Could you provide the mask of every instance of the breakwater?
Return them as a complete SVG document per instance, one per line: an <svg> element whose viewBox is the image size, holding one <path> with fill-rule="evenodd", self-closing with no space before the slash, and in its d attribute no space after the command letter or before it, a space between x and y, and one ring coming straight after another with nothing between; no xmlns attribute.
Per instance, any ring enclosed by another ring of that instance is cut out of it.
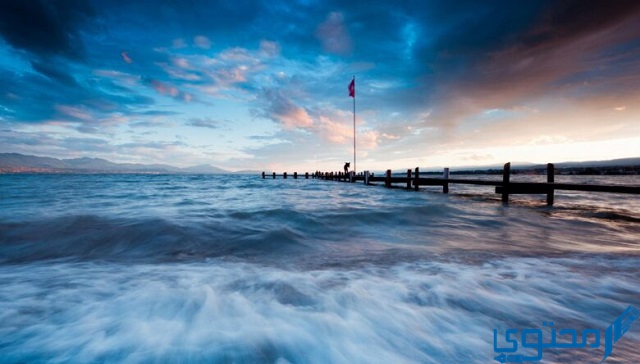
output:
<svg viewBox="0 0 640 364"><path fill-rule="evenodd" d="M419 190L421 186L442 186L442 193L449 193L449 186L456 184L481 185L494 187L494 192L501 195L502 203L508 203L511 194L541 194L546 195L546 205L553 205L555 201L555 190L594 192L613 193L640 195L640 186L632 185L593 184L555 183L555 168L553 163L547 164L546 181L536 182L517 182L511 181L511 163L506 163L503 168L501 180L462 179L450 177L450 168L445 168L441 178L431 177L421 177L418 166L414 170L408 169L405 176L394 176L389 168L383 176L377 176L367 171L357 174L353 172L323 172L317 171L312 173L306 172L302 174L295 172L291 175L286 172L279 174L273 172L269 175L262 171L262 178L266 180L267 176L274 179L278 177L286 179L290 176L294 179L303 178L321 179L333 181L352 182L362 182L367 185L371 185L381 181L386 188L403 187L410 189Z"/></svg>

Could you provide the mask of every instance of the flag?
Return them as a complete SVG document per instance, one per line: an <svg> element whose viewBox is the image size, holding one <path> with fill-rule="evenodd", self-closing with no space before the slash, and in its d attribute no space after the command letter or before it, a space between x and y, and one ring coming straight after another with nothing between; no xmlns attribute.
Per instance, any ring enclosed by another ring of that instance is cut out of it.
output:
<svg viewBox="0 0 640 364"><path fill-rule="evenodd" d="M355 77L351 82L348 87L349 93L349 97L354 97L355 99Z"/></svg>

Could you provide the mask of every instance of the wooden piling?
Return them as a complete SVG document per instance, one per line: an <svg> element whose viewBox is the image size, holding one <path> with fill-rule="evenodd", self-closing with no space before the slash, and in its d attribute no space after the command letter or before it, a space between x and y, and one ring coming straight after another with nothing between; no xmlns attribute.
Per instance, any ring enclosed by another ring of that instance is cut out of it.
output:
<svg viewBox="0 0 640 364"><path fill-rule="evenodd" d="M510 162L509 162L504 165L503 171L503 175L502 196L502 201L504 204L508 203L509 199L509 192L510 170Z"/></svg>
<svg viewBox="0 0 640 364"><path fill-rule="evenodd" d="M307 172L305 172L305 179L309 179L309 173Z"/></svg>
<svg viewBox="0 0 640 364"><path fill-rule="evenodd" d="M509 195L518 194L534 194L547 195L547 206L553 206L555 191L576 191L631 194L640 195L640 186L622 185L599 185L564 183L555 183L555 166L551 163L547 164L547 182L510 182L511 167L509 163L505 163L503 170L503 180L468 179L450 178L449 168L444 168L443 178L420 178L419 168L415 167L415 175L412 175L412 169L407 169L407 176L392 177L392 170L386 170L386 176L375 176L368 171L357 174L353 171L346 173L340 171L330 172L323 172L317 171L311 174L312 178L327 180L347 181L354 182L362 179L365 184L375 184L375 182L384 182L385 187L392 188L392 184L406 183L408 189L419 190L419 186L443 186L443 193L449 193L448 184L463 184L489 186L495 186L495 194L501 194L503 204L509 203ZM266 180L266 172L262 171L260 176ZM285 171L281 176L285 179L289 176ZM294 179L298 179L298 172L293 172ZM274 171L271 178L276 179L277 175ZM305 172L305 178L308 179L310 173Z"/></svg>
<svg viewBox="0 0 640 364"><path fill-rule="evenodd" d="M547 166L547 183L554 183L554 177L555 173L554 168L554 164L552 163L548 163ZM551 207L554 203L554 188L550 187L547 193L547 205Z"/></svg>
<svg viewBox="0 0 640 364"><path fill-rule="evenodd" d="M445 182L443 184L443 193L448 194L449 192L449 186L448 181L450 174L449 168L444 168L443 177L445 180Z"/></svg>

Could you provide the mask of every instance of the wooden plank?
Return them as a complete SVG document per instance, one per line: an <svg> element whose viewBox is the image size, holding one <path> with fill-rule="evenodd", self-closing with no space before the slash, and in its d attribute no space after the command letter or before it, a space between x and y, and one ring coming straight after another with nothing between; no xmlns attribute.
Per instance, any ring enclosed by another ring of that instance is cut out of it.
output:
<svg viewBox="0 0 640 364"><path fill-rule="evenodd" d="M523 183L511 182L506 189L502 186L495 187L495 192L498 194L547 194L553 189L550 185L534 183Z"/></svg>

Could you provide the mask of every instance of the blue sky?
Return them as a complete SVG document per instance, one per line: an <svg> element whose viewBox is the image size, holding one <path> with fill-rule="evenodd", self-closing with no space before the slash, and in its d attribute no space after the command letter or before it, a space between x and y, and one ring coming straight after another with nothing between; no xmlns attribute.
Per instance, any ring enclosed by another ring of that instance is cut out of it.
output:
<svg viewBox="0 0 640 364"><path fill-rule="evenodd" d="M232 170L250 169L285 171L337 170L353 158L353 99L348 97L347 85L356 76L358 170L400 169L497 164L509 161L554 162L640 157L640 1L316 1L199 1L195 0L115 1L61 1L7 0L0 17L0 151L62 158L99 157L118 162L166 163L178 166L209 164Z"/></svg>

